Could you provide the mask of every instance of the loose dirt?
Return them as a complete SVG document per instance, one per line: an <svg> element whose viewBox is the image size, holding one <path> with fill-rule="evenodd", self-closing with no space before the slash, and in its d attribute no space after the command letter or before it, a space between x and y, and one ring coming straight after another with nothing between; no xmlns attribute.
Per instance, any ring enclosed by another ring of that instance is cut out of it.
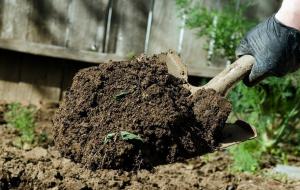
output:
<svg viewBox="0 0 300 190"><path fill-rule="evenodd" d="M300 188L299 182L283 181L268 175L232 173L228 168L232 161L226 152L220 152L208 155L203 157L199 157L179 163L158 166L151 170L140 170L135 172L131 172L116 170L101 169L96 171L92 171L61 156L59 152L53 146L51 133L48 134L48 139L44 144L33 147L29 150L24 150L14 147L12 142L18 137L18 133L12 128L3 123L0 127L0 190L14 189L19 190L44 189L59 190L57 189L76 190L118 189L130 189L134 190L138 189L153 190L159 189L172 190L193 190L197 190L201 189L206 190L225 189L236 190L289 190ZM43 131L50 132L53 126L50 120L55 109L43 109L38 112L36 132Z"/></svg>
<svg viewBox="0 0 300 190"><path fill-rule="evenodd" d="M167 65L155 57L140 57L132 61L112 62L84 69L77 73L73 80L73 84L67 93L54 119L54 140L56 147L64 156L93 170L102 168L132 170L145 168L150 169L157 165L176 162L213 151L218 145L221 130L231 110L230 103L225 99L212 90L202 90L192 97L189 91L183 87L185 81L168 74Z"/></svg>

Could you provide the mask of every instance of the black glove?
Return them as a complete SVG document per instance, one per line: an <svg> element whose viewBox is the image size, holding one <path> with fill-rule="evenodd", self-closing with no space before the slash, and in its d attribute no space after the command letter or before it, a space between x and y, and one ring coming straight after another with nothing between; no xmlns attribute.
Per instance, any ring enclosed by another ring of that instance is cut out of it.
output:
<svg viewBox="0 0 300 190"><path fill-rule="evenodd" d="M300 31L293 28L288 27L282 24L273 16L265 21L258 25L250 31L242 41L236 52L237 56L247 55L246 54L254 56L256 61L249 75L244 78L244 83L249 86L251 86L262 80L268 76L275 76L280 77L290 72L297 70L300 66Z"/></svg>

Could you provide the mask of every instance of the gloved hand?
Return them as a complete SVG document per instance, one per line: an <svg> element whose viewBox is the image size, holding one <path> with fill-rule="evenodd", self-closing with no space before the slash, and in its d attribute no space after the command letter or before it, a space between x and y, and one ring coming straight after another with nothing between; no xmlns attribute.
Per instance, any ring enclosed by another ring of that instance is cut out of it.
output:
<svg viewBox="0 0 300 190"><path fill-rule="evenodd" d="M290 72L297 70L300 66L300 31L293 28L288 27L282 24L273 16L272 16L251 30L241 42L240 46L237 48L236 52L237 56L247 55L246 54L254 56L256 61L249 75L244 78L244 83L249 86L254 85L268 76L275 76L280 77Z"/></svg>

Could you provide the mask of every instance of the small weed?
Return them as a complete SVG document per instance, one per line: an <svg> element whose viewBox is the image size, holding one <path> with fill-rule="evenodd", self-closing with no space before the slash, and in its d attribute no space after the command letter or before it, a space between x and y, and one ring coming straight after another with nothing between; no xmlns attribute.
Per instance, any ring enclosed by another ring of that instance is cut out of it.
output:
<svg viewBox="0 0 300 190"><path fill-rule="evenodd" d="M136 135L132 133L126 131L122 131L120 132L121 136L121 139L126 141L131 140L137 140L143 142L143 139L138 135Z"/></svg>
<svg viewBox="0 0 300 190"><path fill-rule="evenodd" d="M117 94L114 96L115 100L119 101L123 99L125 96L129 94L129 92L127 91L121 91L121 92Z"/></svg>
<svg viewBox="0 0 300 190"><path fill-rule="evenodd" d="M107 134L104 140L104 144L106 144L112 140L116 135L116 133L111 133Z"/></svg>
<svg viewBox="0 0 300 190"><path fill-rule="evenodd" d="M43 143L47 141L48 139L48 134L44 131L40 134L39 134L38 138L38 142L41 143Z"/></svg>
<svg viewBox="0 0 300 190"><path fill-rule="evenodd" d="M126 58L129 60L133 60L135 58L136 54L134 51L131 51L127 53Z"/></svg>
<svg viewBox="0 0 300 190"><path fill-rule="evenodd" d="M34 142L35 134L34 130L35 126L35 122L34 117L36 110L34 107L28 106L23 106L19 103L13 103L8 105L8 110L5 114L5 118L6 122L15 128L17 129L21 136L20 137L20 141L18 144L28 143L31 144Z"/></svg>
<svg viewBox="0 0 300 190"><path fill-rule="evenodd" d="M138 141L143 142L143 139L138 135L125 131L121 131L120 134L121 139L125 141L137 140ZM104 140L104 144L106 144L114 139L114 141L115 141L117 137L117 133L111 133L107 134Z"/></svg>
<svg viewBox="0 0 300 190"><path fill-rule="evenodd" d="M233 156L233 162L232 169L235 171L245 171L252 172L256 171L259 167L259 162L257 159L258 155L261 156L261 153L256 151L257 147L259 149L257 146L257 143L252 141L248 141L250 142L245 142L241 144L237 145L233 148L230 149L230 152ZM248 151L251 149L253 151Z"/></svg>

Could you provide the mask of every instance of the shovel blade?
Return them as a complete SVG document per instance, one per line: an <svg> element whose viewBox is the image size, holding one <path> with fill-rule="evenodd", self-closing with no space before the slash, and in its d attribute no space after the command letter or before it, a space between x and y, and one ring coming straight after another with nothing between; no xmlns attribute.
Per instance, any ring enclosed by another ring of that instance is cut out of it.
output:
<svg viewBox="0 0 300 190"><path fill-rule="evenodd" d="M224 149L233 145L238 144L245 141L253 139L257 137L257 133L255 128L251 126L247 123L241 120L237 120L235 123L231 124L229 124L229 123L225 125L222 131L222 136L220 144L220 149Z"/></svg>

